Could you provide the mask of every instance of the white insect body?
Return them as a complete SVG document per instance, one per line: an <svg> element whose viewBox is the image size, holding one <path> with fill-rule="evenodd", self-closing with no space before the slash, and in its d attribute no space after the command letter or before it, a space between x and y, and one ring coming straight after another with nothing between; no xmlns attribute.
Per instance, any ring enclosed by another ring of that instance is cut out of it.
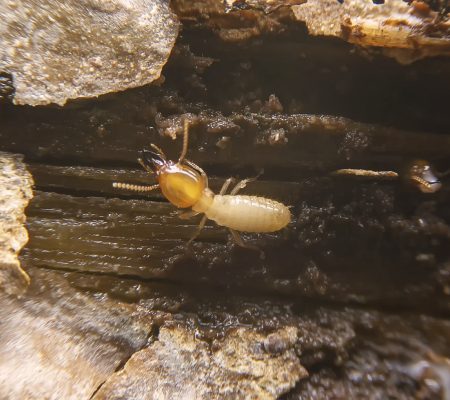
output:
<svg viewBox="0 0 450 400"><path fill-rule="evenodd" d="M206 208L196 204L192 207L195 211L204 213L207 218L214 221L219 225L227 227L235 231L261 233L278 231L286 226L291 221L291 214L288 208L283 204L274 200L256 196L238 195L214 195L211 204Z"/></svg>

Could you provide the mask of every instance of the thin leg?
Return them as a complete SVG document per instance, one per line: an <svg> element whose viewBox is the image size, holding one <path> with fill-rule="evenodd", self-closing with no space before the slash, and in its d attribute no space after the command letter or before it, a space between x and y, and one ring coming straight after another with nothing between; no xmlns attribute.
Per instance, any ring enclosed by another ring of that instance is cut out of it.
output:
<svg viewBox="0 0 450 400"><path fill-rule="evenodd" d="M199 214L198 212L191 210L187 210L189 211L184 211L179 213L178 216L181 219L186 220Z"/></svg>
<svg viewBox="0 0 450 400"><path fill-rule="evenodd" d="M202 229L203 229L207 219L207 215L204 215L201 220L199 224L196 232L191 238L186 245L190 245L190 243L198 237ZM233 180L233 178L228 178L224 183L221 189L219 194L222 195L224 194Z"/></svg>
<svg viewBox="0 0 450 400"><path fill-rule="evenodd" d="M256 246L254 245L246 244L243 240L240 234L236 231L232 229L229 229L235 243L241 247L252 250L257 251L260 253L260 258L263 259L265 258L265 255L263 251Z"/></svg>
<svg viewBox="0 0 450 400"><path fill-rule="evenodd" d="M196 239L197 238L204 227L208 216L204 215L201 220L199 224L195 233L187 243L188 247L192 242L192 241Z"/></svg>
<svg viewBox="0 0 450 400"><path fill-rule="evenodd" d="M248 178L240 181L232 190L230 193L230 195L234 195L238 193L241 189L245 188L248 183L254 181L258 179L259 177L263 172L262 170L258 175L252 178Z"/></svg>
<svg viewBox="0 0 450 400"><path fill-rule="evenodd" d="M189 121L186 117L183 122L184 122L183 137L183 144L182 151L179 158L178 163L181 163L184 159L186 155L188 147L189 133Z"/></svg>
<svg viewBox="0 0 450 400"><path fill-rule="evenodd" d="M132 191L141 192L149 192L159 188L159 184L151 185L152 186L146 185L137 185L125 183L115 182L111 185L115 188Z"/></svg>
<svg viewBox="0 0 450 400"><path fill-rule="evenodd" d="M206 177L206 174L204 170L196 164L193 162L187 159L185 159L184 162L190 166L198 171L201 175Z"/></svg>
<svg viewBox="0 0 450 400"><path fill-rule="evenodd" d="M185 159L184 162L186 164L194 169L198 171L205 180L206 184L206 187L208 187L208 178L204 170L198 166L198 165L187 159Z"/></svg>
<svg viewBox="0 0 450 400"><path fill-rule="evenodd" d="M233 181L235 179L231 178L228 178L224 183L219 193L219 195L224 195L226 192L228 188Z"/></svg>

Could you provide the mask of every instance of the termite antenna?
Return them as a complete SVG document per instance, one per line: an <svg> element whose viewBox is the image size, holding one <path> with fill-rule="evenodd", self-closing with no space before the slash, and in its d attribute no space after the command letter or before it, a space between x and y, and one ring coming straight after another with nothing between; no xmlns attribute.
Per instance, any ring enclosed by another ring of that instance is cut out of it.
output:
<svg viewBox="0 0 450 400"><path fill-rule="evenodd" d="M431 191L432 191L432 184L431 184L422 178L417 176L410 176L409 179L418 183L418 184L423 186L426 190Z"/></svg>
<svg viewBox="0 0 450 400"><path fill-rule="evenodd" d="M183 144L182 151L179 158L178 163L180 164L184 159L186 155L188 147L189 133L189 121L186 117L183 122L184 122L183 127Z"/></svg>
<svg viewBox="0 0 450 400"><path fill-rule="evenodd" d="M132 191L141 192L149 192L159 188L159 184L149 186L147 185L138 185L125 183L117 182L113 182L112 186L115 188Z"/></svg>

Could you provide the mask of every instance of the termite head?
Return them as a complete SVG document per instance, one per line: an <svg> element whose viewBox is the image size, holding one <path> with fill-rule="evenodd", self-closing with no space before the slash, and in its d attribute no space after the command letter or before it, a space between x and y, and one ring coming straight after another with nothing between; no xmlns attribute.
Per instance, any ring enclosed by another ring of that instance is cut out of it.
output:
<svg viewBox="0 0 450 400"><path fill-rule="evenodd" d="M158 175L159 185L164 196L173 204L178 207L183 208L191 207L199 201L206 186L205 178L192 168L188 166L178 163L168 162L166 165L159 169Z"/></svg>
<svg viewBox="0 0 450 400"><path fill-rule="evenodd" d="M426 193L434 193L438 191L442 186L442 185L438 178L436 173L430 163L424 160L414 160L408 167L406 171L406 179L412 184L418 188L421 192Z"/></svg>
<svg viewBox="0 0 450 400"><path fill-rule="evenodd" d="M183 147L177 163L169 160L161 149L154 144L150 145L151 150L145 150L141 151L141 156L138 160L144 169L158 179L158 184L149 186L137 185L117 182L113 182L113 186L121 189L132 190L140 192L149 192L159 187L166 198L174 205L180 208L187 208L195 205L204 207L205 199L212 201L213 192L209 191L205 192L208 186L207 177L203 170L192 162L185 159L188 147L189 127L189 122L186 118L184 121L183 140ZM203 195L208 192L208 196Z"/></svg>
<svg viewBox="0 0 450 400"><path fill-rule="evenodd" d="M141 152L140 164L149 172L155 174L158 180L160 188L164 196L174 205L181 208L191 207L199 201L206 186L205 178L197 171L190 167L179 162L175 163L167 159L161 151L145 150Z"/></svg>

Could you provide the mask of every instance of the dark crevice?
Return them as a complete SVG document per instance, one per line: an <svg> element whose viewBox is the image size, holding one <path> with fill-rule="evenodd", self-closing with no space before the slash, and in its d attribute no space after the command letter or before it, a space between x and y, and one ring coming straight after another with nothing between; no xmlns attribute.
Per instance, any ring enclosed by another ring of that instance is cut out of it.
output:
<svg viewBox="0 0 450 400"><path fill-rule="evenodd" d="M93 392L91 396L90 395L89 400L92 400L96 395L108 379L107 377L103 382L101 382Z"/></svg>
<svg viewBox="0 0 450 400"><path fill-rule="evenodd" d="M221 163L209 164L211 163L205 163L200 166L206 173L210 179L216 178L225 180L231 177L238 179L245 179L250 177L259 176L259 180L270 182L296 182L300 179L315 178L329 176L333 170L291 166L271 166L267 168L241 164L237 165L232 165ZM94 164L90 163L84 164L77 162L70 162L66 163L58 162L52 163L47 160L36 160L36 162L28 162L27 166L34 175L35 168L41 166L68 168L73 167L79 168L84 167L88 169L97 169L103 172L114 172L118 170L126 170L130 172L130 175L134 173L144 173L144 171L136 167L136 164L117 163L105 165L97 162ZM346 168L377 169L373 166L369 165L348 165L348 163L342 163ZM148 185L156 181L154 176L149 175L148 180ZM39 175L36 182L39 186ZM142 184L141 180L137 183ZM132 175L129 179L133 179Z"/></svg>
<svg viewBox="0 0 450 400"><path fill-rule="evenodd" d="M147 347L159 339L160 325L154 321L153 322L152 326L144 342L144 345L132 352L127 356L123 358L114 371L111 375L102 382L99 385L94 391L92 395L91 395L89 399L92 400L95 396L101 389L108 380L110 378L125 368L126 365L133 355Z"/></svg>
<svg viewBox="0 0 450 400"><path fill-rule="evenodd" d="M74 188L70 188L56 187L44 185L42 186L38 184L35 186L35 190L37 190L48 193L52 193L76 197L101 197L106 199L117 198L123 200L146 200L154 202L167 203L169 202L166 199L160 196L159 197L155 196L140 195L139 193L133 193L129 195L123 194L124 190L117 190L117 194L101 191L82 190L78 190Z"/></svg>
<svg viewBox="0 0 450 400"><path fill-rule="evenodd" d="M314 308L324 307L328 309L337 310L344 310L348 308L359 310L372 311L376 310L387 314L398 315L411 315L411 313L419 313L432 317L446 319L450 318L450 313L434 309L425 304L419 306L416 304L409 305L387 304L381 304L378 302L371 302L363 303L351 301L344 301L332 298L328 299L309 296L293 295L282 293L278 293L253 287L251 297L256 299L261 298L267 300L288 302L294 305L292 309L294 313L301 313L305 307ZM228 288L227 286L210 283L209 282L207 288L203 283L185 282L174 279L160 278L145 278L134 275L119 275L113 272L83 271L66 268L55 268L48 266L34 265L35 268L60 272L73 273L94 276L102 276L114 278L127 281L136 281L140 283L153 283L164 284L184 290L197 297L199 292L203 294L199 298L205 297L206 298L217 296L218 293L222 293L226 296L236 296L249 297L247 289L238 287Z"/></svg>

